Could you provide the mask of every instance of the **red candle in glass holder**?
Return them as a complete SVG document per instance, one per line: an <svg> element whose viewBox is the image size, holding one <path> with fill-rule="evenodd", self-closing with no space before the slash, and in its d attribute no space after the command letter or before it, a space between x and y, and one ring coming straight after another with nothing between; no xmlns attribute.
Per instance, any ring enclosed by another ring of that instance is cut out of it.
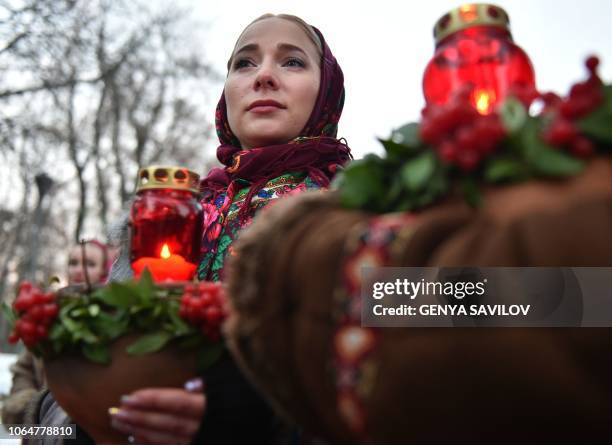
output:
<svg viewBox="0 0 612 445"><path fill-rule="evenodd" d="M488 4L466 4L449 12L439 19L434 28L436 51L426 68L423 80L423 87L425 98L428 104L444 104L450 100L454 93L467 85L471 85L470 102L480 114L489 114L511 92L528 92L535 91L535 74L529 58L524 51L513 42L509 27L509 19L507 13L500 7Z"/></svg>
<svg viewBox="0 0 612 445"><path fill-rule="evenodd" d="M152 166L139 170L136 197L132 205L130 216L131 239L130 244L131 265L137 279L147 267L151 273L154 281L187 281L192 279L195 274L200 257L203 210L197 198L199 177L196 173L180 167Z"/></svg>

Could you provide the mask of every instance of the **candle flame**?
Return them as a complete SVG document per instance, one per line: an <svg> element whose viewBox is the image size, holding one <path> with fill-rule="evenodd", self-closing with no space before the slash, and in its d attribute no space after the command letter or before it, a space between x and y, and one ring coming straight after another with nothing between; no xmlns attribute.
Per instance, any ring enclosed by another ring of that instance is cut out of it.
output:
<svg viewBox="0 0 612 445"><path fill-rule="evenodd" d="M492 111L492 107L495 101L495 94L492 90L479 89L474 92L473 97L473 102L477 111L482 115L487 115Z"/></svg>
<svg viewBox="0 0 612 445"><path fill-rule="evenodd" d="M160 257L164 259L168 259L171 255L170 249L169 249L168 245L164 243L160 255Z"/></svg>

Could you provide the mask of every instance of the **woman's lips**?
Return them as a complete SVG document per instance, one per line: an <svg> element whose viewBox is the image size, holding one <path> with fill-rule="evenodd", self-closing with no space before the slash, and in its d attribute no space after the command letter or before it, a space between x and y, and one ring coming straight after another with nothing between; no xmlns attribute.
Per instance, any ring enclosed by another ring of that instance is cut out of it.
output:
<svg viewBox="0 0 612 445"><path fill-rule="evenodd" d="M249 109L249 111L258 114L265 114L280 110L283 108L277 106L271 105L259 105Z"/></svg>
<svg viewBox="0 0 612 445"><path fill-rule="evenodd" d="M286 108L281 104L273 100L260 100L252 103L247 109L247 110L258 114L262 114L269 113L282 109Z"/></svg>

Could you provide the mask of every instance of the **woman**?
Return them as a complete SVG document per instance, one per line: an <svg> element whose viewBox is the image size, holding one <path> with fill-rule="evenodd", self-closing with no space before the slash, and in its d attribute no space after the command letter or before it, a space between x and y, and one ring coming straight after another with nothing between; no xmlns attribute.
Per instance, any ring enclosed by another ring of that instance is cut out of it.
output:
<svg viewBox="0 0 612 445"><path fill-rule="evenodd" d="M5 400L2 411L2 422L9 424L24 424L24 417L27 405L36 394L45 387L45 383L42 362L26 349L19 357L17 361L11 368L13 376L11 389L9 395ZM112 255L107 245L93 239L72 247L69 252L67 270L68 284L73 285L88 282L92 284L102 283L106 281L112 261Z"/></svg>
<svg viewBox="0 0 612 445"><path fill-rule="evenodd" d="M225 167L213 170L202 182L205 223L202 247L203 259L197 272L201 280L222 280L225 260L240 229L249 224L255 213L276 198L310 189L326 187L338 167L350 159L350 151L346 144L335 138L344 99L343 74L320 32L296 17L285 15L264 15L250 24L239 37L228 63L228 72L224 91L218 105L216 116L217 131L221 144L216 154ZM272 437L260 437L273 429L262 426L269 419L262 413L267 409L244 381L230 359L219 364L205 376L208 390L202 393L202 381L188 382L187 391L175 389L145 389L124 397L118 411L113 409L111 414L113 427L145 444L190 443L204 416L200 437L202 443L234 443L247 437L250 443L271 443ZM237 415L236 409L246 414L237 424L227 415Z"/></svg>
<svg viewBox="0 0 612 445"><path fill-rule="evenodd" d="M69 252L68 263L68 281L69 285L89 282L90 284L104 283L107 279L114 257L113 253L107 245L99 241L93 239L72 247Z"/></svg>

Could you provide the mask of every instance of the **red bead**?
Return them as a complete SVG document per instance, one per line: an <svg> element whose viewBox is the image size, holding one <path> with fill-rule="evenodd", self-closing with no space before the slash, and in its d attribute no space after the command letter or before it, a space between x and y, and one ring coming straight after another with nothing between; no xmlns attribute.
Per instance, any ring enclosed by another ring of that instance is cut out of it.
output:
<svg viewBox="0 0 612 445"><path fill-rule="evenodd" d="M55 297L53 293L49 292L51 293L42 294L40 297L41 302L44 303L51 303L55 301Z"/></svg>
<svg viewBox="0 0 612 445"><path fill-rule="evenodd" d="M200 292L207 291L215 292L222 287L219 283L215 282L205 281L203 281L198 283L198 288Z"/></svg>
<svg viewBox="0 0 612 445"><path fill-rule="evenodd" d="M431 144L435 144L439 134L439 132L434 123L428 120L422 122L419 129L420 131L420 136L422 140L426 143Z"/></svg>
<svg viewBox="0 0 612 445"><path fill-rule="evenodd" d="M189 307L195 310L198 310L204 307L204 300L203 302L202 298L197 298L195 297L191 299L189 303Z"/></svg>
<svg viewBox="0 0 612 445"><path fill-rule="evenodd" d="M37 327L36 325L36 335L40 338L46 338L48 333L48 331L46 327L42 325L38 325Z"/></svg>
<svg viewBox="0 0 612 445"><path fill-rule="evenodd" d="M596 56L591 56L586 59L585 64L587 68L590 72L594 72L597 68L600 62L599 58Z"/></svg>
<svg viewBox="0 0 612 445"><path fill-rule="evenodd" d="M21 311L26 310L31 307L34 302L34 296L29 294L21 294L15 301L13 306L17 311Z"/></svg>
<svg viewBox="0 0 612 445"><path fill-rule="evenodd" d="M203 304L204 307L210 306L211 304L215 304L217 299L214 293L207 290L202 293L201 297Z"/></svg>
<svg viewBox="0 0 612 445"><path fill-rule="evenodd" d="M440 157L442 161L448 164L452 164L456 159L458 149L455 143L449 140L445 140L439 145L438 150Z"/></svg>
<svg viewBox="0 0 612 445"><path fill-rule="evenodd" d="M30 335L23 335L22 338L23 343L28 347L31 347L35 345L37 341L37 340L34 333Z"/></svg>
<svg viewBox="0 0 612 445"><path fill-rule="evenodd" d="M57 304L55 303L48 303L43 306L44 315L50 319L55 318L59 312L59 308Z"/></svg>
<svg viewBox="0 0 612 445"><path fill-rule="evenodd" d="M199 310L190 306L186 308L186 313L185 318L194 323L199 319Z"/></svg>
<svg viewBox="0 0 612 445"><path fill-rule="evenodd" d="M43 306L38 305L33 307L29 310L29 313L31 317L34 321L42 321L45 317L45 312Z"/></svg>
<svg viewBox="0 0 612 445"><path fill-rule="evenodd" d="M188 316L189 312L187 307L183 306L181 306L179 310L179 316L184 319L188 319Z"/></svg>
<svg viewBox="0 0 612 445"><path fill-rule="evenodd" d="M223 317L223 315L219 307L215 306L212 306L207 308L205 313L206 317L206 320L211 323L215 324L221 321Z"/></svg>
<svg viewBox="0 0 612 445"><path fill-rule="evenodd" d="M568 120L559 118L552 122L549 128L544 132L544 139L547 143L558 146L568 144L574 140L578 134L576 127Z"/></svg>
<svg viewBox="0 0 612 445"><path fill-rule="evenodd" d="M35 334L36 330L36 328L35 324L29 321L21 320L20 319L17 323L20 335L24 336L31 335Z"/></svg>
<svg viewBox="0 0 612 445"><path fill-rule="evenodd" d="M478 137L473 127L462 127L457 130L456 137L456 142L460 151L464 151L468 150L473 151L477 143Z"/></svg>
<svg viewBox="0 0 612 445"><path fill-rule="evenodd" d="M475 151L471 150L460 150L457 156L457 162L460 168L466 172L473 171L478 165L480 159L478 155Z"/></svg>
<svg viewBox="0 0 612 445"><path fill-rule="evenodd" d="M18 342L19 340L19 336L16 332L12 332L9 336L8 338L8 342L11 344L14 344Z"/></svg>
<svg viewBox="0 0 612 445"><path fill-rule="evenodd" d="M32 290L33 286L31 282L27 281L24 281L20 283L18 291L19 294L24 293L28 293Z"/></svg>
<svg viewBox="0 0 612 445"><path fill-rule="evenodd" d="M585 83L575 83L570 89L569 97L573 98L578 97L588 93L590 89L589 85Z"/></svg>
<svg viewBox="0 0 612 445"><path fill-rule="evenodd" d="M595 146L591 141L586 138L581 136L577 138L572 144L571 149L572 153L579 157L585 158L591 156L595 151Z"/></svg>

